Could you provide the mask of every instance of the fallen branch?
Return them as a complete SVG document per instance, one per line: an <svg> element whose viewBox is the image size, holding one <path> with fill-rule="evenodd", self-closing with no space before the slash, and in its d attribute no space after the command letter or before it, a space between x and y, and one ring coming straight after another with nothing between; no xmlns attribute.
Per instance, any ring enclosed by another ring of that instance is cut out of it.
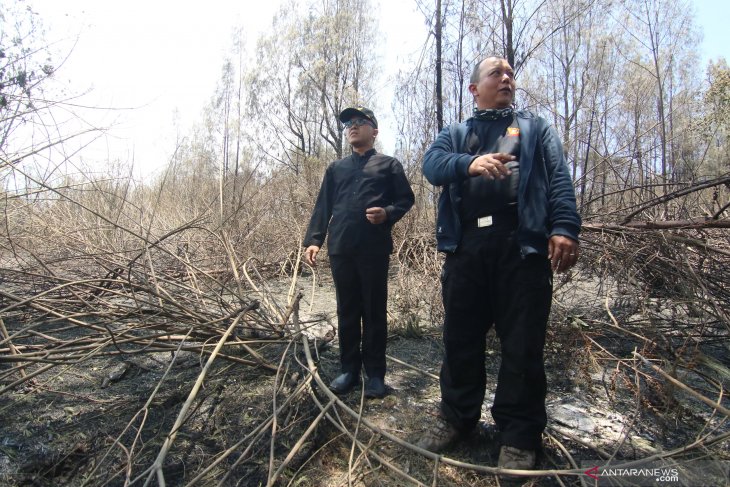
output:
<svg viewBox="0 0 730 487"><path fill-rule="evenodd" d="M700 394L689 387L685 384L668 374L661 368L653 364L647 359L637 352L634 352L633 355L641 360L653 370L677 387L688 393L697 399L711 407L716 411L730 418L730 409L726 408L719 403L723 399L721 394L716 402Z"/></svg>
<svg viewBox="0 0 730 487"><path fill-rule="evenodd" d="M214 351L212 352L194 385L186 401L183 405L174 424L157 457L150 469L151 470L144 486L148 486L154 475L157 477L158 483L161 487L165 485L164 476L162 470L164 460L176 436L179 429L186 419L187 412L196 396L212 364L215 360L220 350L240 320L244 317L247 312L257 308L258 303L254 302L242 311L231 324L219 341Z"/></svg>

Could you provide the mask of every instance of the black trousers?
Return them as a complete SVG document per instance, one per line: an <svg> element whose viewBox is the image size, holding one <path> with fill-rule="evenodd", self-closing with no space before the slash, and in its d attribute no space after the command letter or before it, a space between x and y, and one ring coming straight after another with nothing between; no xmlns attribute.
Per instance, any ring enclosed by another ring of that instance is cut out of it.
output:
<svg viewBox="0 0 730 487"><path fill-rule="evenodd" d="M546 385L543 357L546 330L552 296L552 274L549 261L545 256L534 254L522 258L515 237L514 226L465 229L461 244L455 253L447 255L442 274L442 287L445 315L443 334L445 353L440 376L442 398L441 411L446 420L465 433L475 427L480 418L486 383L485 364L486 333L494 324L501 346L501 361L495 398L491 411L503 444L523 449L538 449L547 420L545 407Z"/></svg>
<svg viewBox="0 0 730 487"><path fill-rule="evenodd" d="M385 354L387 337L387 282L389 263L389 254L381 255L330 255L330 264L336 291L340 353L342 372L359 373L363 366L368 377L384 378L386 370Z"/></svg>

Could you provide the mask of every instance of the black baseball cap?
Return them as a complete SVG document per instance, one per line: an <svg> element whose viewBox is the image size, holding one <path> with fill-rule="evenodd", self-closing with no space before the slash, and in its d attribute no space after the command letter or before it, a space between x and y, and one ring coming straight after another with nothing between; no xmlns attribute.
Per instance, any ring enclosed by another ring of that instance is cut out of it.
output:
<svg viewBox="0 0 730 487"><path fill-rule="evenodd" d="M362 106L354 107L347 108L342 111L339 117L341 122L345 123L350 120L355 116L359 116L371 121L374 124L375 128L378 128L378 123L373 111L369 109Z"/></svg>

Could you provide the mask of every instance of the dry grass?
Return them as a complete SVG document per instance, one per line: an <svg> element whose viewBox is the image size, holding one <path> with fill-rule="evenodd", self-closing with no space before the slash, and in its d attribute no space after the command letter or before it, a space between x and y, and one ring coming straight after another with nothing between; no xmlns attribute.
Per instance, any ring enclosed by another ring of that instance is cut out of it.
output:
<svg viewBox="0 0 730 487"><path fill-rule="evenodd" d="M420 451L411 444L428 426L438 405L439 327L442 317L439 280L441 261L432 246L429 223L412 215L396 227L396 251L392 258L388 381L394 392L383 400L363 402L357 393L337 399L325 387L339 366L333 345L334 301L325 264L315 273L301 268L298 251L308 191L289 178L251 180L238 200L246 202L220 217L214 196L184 195L164 186L152 193L109 182L67 185L61 190L43 189L50 197L41 203L21 196L6 200L1 267L0 409L5 419L0 430L0 481L8 485L388 485L497 485L495 433L486 426L464 444L442 457ZM730 245L723 230L644 231L587 224L581 266L567 278L557 279L547 353L551 418L540 468L528 482L541 485L581 485L585 461L622 463L648 458L688 465L696 458L727 460L729 429L724 391L730 384L727 357ZM488 342L488 395L494 388L498 364L498 342L493 336ZM593 424L591 432L570 421L582 419ZM488 425L488 396L483 417Z"/></svg>

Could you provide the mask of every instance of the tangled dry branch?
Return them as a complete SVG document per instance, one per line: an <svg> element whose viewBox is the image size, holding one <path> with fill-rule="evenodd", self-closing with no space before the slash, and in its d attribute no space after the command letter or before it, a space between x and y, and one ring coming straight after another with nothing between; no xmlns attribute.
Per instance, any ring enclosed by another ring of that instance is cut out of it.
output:
<svg viewBox="0 0 730 487"><path fill-rule="evenodd" d="M394 252L390 306L391 336L415 342L416 354L389 354L392 375L416 382L415 392L404 388L375 405L358 398L334 396L325 385L336 360L331 352L334 335L328 314L300 312L301 286L309 285L310 308L323 288L321 275L302 268L294 237L281 237L270 247L289 249L273 261L260 254L259 236L212 229L204 217L192 217L156 238L142 228L129 233L117 218L70 214L57 205L51 221L47 211L29 215L29 225L7 228L0 277L0 412L8 419L0 430L0 480L9 484L32 482L41 485L339 485L378 482L388 485L494 485L499 474L490 455L459 450L442 457L413 446L438 393L438 327L442 319L439 276L442 259L435 251L428 226L406 221ZM550 399L554 408L590 404L581 397L604 398L577 414L594 421L595 431L586 431L556 408L547 434L543 470L511 474L547 479L554 485L582 485L586 459L619 467L650 461L690 467L699 457L726 461L730 430L725 390L730 386L730 368L727 362L730 327L730 243L725 230L715 224L669 225L586 223L580 268L569 277L557 278L548 349L554 391ZM595 417L616 415L620 431L611 433Z"/></svg>
<svg viewBox="0 0 730 487"><path fill-rule="evenodd" d="M377 471L383 478L414 485L450 484L444 469L475 472L487 479L504 472L493 467L427 452L413 445L407 435L392 433L369 418L361 399L357 405L331 394L321 373L319 353L328 345L312 329L323 320L301 323L299 308L302 293L283 304L251 261L239 263L230 248L228 272L205 272L193 267L184 255L165 266L150 266L161 257L135 258L98 278L86 267L86 278L63 277L49 267L45 273L3 269L1 363L5 364L0 395L27 398L46 390L52 377L102 357L121 357L128 363L144 354L158 358L162 351L170 354L169 362L151 394L126 422L126 426L88 461L81 477L84 485L148 484L235 485L238 478L249 476L252 464L258 465L260 481L268 485L292 485L317 455L326 455L328 441L350 443L351 456L344 473L347 483ZM674 240L693 241L693 237L619 232L601 229L583 249L596 265L594 272L626 280L623 299L634 300L634 306L651 306L652 300L666 299L696 318L677 327L679 310L661 321L659 312L652 316L652 326L617 315L605 305L603 332L596 332L601 316L580 316L574 310L559 317L580 328L582 340L592 343L591 359L616 368L614 382L637 376L636 396L661 391L665 407L670 395L677 404L684 391L708 407L706 427L691 441L670 450L612 462L614 468L628 467L642 461L672 460L680 463L695 453L713 451L729 439L723 391L729 377L710 378L703 364L712 363L700 345L711 339L722 339L727 334L727 288L721 285L728 258L721 245L715 253L706 250L716 242L708 237L681 260ZM204 388L220 361L268 373L270 413L258 416L220 450L207 452L206 460L181 479L167 458L201 419L197 414L212 397ZM196 354L206 362L188 390L186 399L175 406L176 418L157 442L143 439L151 414L169 379L168 375L185 350ZM555 426L549 436L550 444L564 453L565 463L544 470L507 472L515 475L557 478L564 482L578 481L584 471L569 453L578 444L608 461L617 455ZM417 241L401 246L397 256L403 271L431 275L437 266L421 254L427 249ZM623 355L610 345L616 335L636 343L632 357ZM415 471L398 459L415 457L433 466ZM706 379L701 388L687 380L701 376ZM434 374L405 363L432 381ZM646 407L658 409L656 401Z"/></svg>

